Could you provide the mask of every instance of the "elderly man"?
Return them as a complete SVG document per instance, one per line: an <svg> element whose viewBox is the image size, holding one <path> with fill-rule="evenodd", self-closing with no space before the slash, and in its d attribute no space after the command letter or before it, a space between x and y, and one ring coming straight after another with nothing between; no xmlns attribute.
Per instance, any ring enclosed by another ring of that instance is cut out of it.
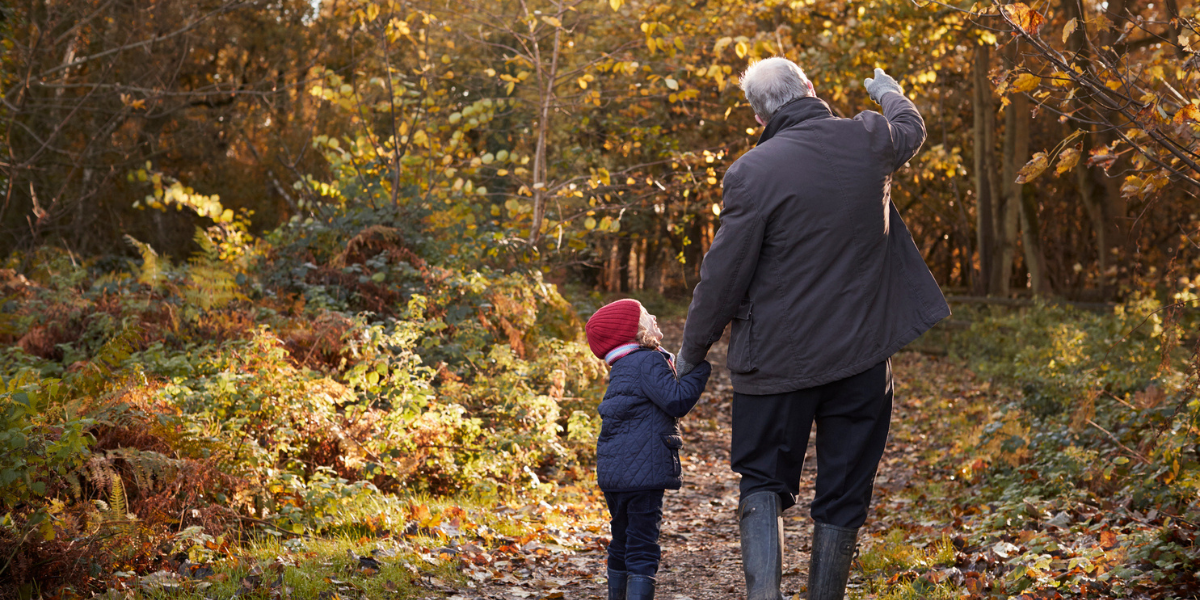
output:
<svg viewBox="0 0 1200 600"><path fill-rule="evenodd" d="M860 525L865 522L874 479L888 434L893 395L890 356L949 314L948 306L890 198L891 176L916 154L926 136L922 118L894 80L880 69L864 83L871 98L882 105L883 114L867 110L852 119L836 118L797 64L780 57L752 64L741 79L742 90L764 130L756 147L737 160L725 174L720 228L703 263L686 322L678 363L680 376L701 362L732 319L728 364L734 386L731 464L741 476L739 514L742 558L749 600L779 600L784 538L782 512L797 503L801 472L812 424L817 423L817 479L810 510L814 523L808 592L808 600L843 599Z"/></svg>

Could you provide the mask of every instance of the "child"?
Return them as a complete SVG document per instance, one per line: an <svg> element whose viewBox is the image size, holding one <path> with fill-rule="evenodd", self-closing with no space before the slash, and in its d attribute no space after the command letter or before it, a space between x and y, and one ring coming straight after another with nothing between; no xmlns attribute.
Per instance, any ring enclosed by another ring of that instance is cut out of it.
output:
<svg viewBox="0 0 1200 600"><path fill-rule="evenodd" d="M682 441L677 419L687 414L700 398L712 368L704 361L680 380L675 379L674 357L659 346L662 336L656 321L637 300L625 299L608 304L597 311L586 323L587 340L592 351L611 365L608 387L599 409L603 423L597 446L597 477L611 516L611 542L608 549L608 600L652 600L660 555L659 537L664 490L681 488L681 468L679 454Z"/></svg>

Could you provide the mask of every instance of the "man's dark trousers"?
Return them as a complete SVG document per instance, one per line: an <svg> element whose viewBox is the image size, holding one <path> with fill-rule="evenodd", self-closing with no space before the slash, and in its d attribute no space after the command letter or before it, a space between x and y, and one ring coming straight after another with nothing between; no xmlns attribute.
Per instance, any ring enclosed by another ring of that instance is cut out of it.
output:
<svg viewBox="0 0 1200 600"><path fill-rule="evenodd" d="M612 539L608 549L608 568L617 571L624 571L634 575L655 576L662 556L658 541L661 525L664 490L648 490L650 491L604 492L611 517L611 529Z"/></svg>
<svg viewBox="0 0 1200 600"><path fill-rule="evenodd" d="M862 373L817 387L782 394L762 395L734 394L731 454L732 469L742 476L740 487L741 499L758 492L769 491L778 493L784 509L797 504L801 474L812 423L817 423L817 475L815 497L811 505L811 517L816 521L840 527L859 528L865 521L878 465L886 445L893 399L892 372L889 359Z"/></svg>

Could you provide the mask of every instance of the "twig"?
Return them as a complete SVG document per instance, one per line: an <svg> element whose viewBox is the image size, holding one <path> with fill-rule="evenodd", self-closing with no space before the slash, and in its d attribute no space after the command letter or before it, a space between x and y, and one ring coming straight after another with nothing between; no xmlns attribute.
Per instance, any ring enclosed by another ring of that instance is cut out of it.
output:
<svg viewBox="0 0 1200 600"><path fill-rule="evenodd" d="M1106 434L1110 439L1122 449L1129 453L1140 460L1145 464L1150 464L1151 462L1145 456L1138 452L1129 448L1119 441L1119 439L1112 433L1100 426L1090 419L1087 419L1087 423L1095 427Z"/></svg>

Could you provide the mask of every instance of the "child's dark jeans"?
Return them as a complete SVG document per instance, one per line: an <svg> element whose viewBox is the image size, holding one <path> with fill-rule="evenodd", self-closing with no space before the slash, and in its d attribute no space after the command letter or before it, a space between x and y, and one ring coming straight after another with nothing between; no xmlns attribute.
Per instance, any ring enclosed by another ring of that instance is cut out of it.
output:
<svg viewBox="0 0 1200 600"><path fill-rule="evenodd" d="M664 490L628 492L604 492L611 518L611 528L612 540L608 548L608 568L617 571L625 571L631 574L653 576L657 573L661 552L658 542L662 517Z"/></svg>

